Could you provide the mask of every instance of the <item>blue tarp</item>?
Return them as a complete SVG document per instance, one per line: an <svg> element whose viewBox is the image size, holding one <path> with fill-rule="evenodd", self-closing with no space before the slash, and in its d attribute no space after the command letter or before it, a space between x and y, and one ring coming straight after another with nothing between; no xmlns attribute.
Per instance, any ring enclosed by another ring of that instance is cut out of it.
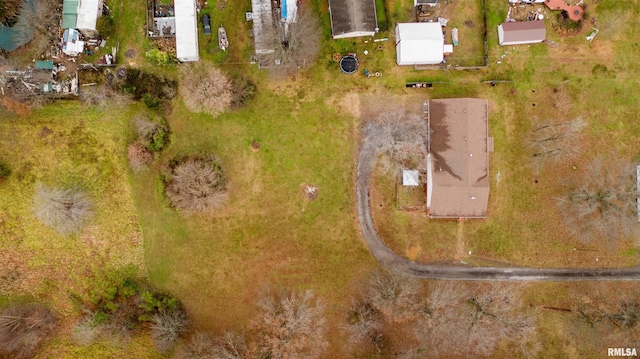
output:
<svg viewBox="0 0 640 359"><path fill-rule="evenodd" d="M282 17L283 19L287 19L287 0L282 0Z"/></svg>

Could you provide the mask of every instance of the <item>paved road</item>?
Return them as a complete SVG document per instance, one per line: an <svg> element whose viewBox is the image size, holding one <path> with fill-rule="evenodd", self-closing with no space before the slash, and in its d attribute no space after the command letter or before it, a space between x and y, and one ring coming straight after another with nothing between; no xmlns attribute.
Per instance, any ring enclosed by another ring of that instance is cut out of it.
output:
<svg viewBox="0 0 640 359"><path fill-rule="evenodd" d="M358 158L356 178L357 206L359 220L363 237L373 255L385 266L411 276L430 279L459 280L491 280L514 281L570 281L593 280L640 280L640 268L616 269L588 269L566 268L551 269L545 268L510 267L477 267L418 264L401 257L385 246L376 232L371 214L369 190L371 176L376 159L376 155L371 155L371 151L361 150Z"/></svg>

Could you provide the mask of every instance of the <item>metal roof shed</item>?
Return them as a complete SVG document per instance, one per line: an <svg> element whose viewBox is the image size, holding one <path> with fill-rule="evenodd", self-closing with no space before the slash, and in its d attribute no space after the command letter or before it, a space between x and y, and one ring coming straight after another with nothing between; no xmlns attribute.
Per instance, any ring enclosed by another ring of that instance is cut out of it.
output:
<svg viewBox="0 0 640 359"><path fill-rule="evenodd" d="M419 186L419 171L415 170L403 170L402 173L402 182L403 186Z"/></svg>
<svg viewBox="0 0 640 359"><path fill-rule="evenodd" d="M196 5L195 0L175 0L174 3L175 7L176 45L177 58L182 62L199 61L197 18L196 15Z"/></svg>
<svg viewBox="0 0 640 359"><path fill-rule="evenodd" d="M43 61L35 61L34 65L34 69L39 70L52 70L53 68L53 61L49 60L45 60Z"/></svg>
<svg viewBox="0 0 640 359"><path fill-rule="evenodd" d="M66 0L63 2L62 29L75 28L76 26L76 22L77 22L79 2L76 0Z"/></svg>
<svg viewBox="0 0 640 359"><path fill-rule="evenodd" d="M260 55L263 54L271 54L275 52L275 47L272 34L273 30L273 22L271 0L252 0L253 34L254 32L255 50L256 54Z"/></svg>
<svg viewBox="0 0 640 359"><path fill-rule="evenodd" d="M76 28L83 31L88 30L96 30L97 19L102 12L102 0L80 0L78 9L77 14L77 19L75 27Z"/></svg>
<svg viewBox="0 0 640 359"><path fill-rule="evenodd" d="M398 23L395 30L396 36L397 65L421 65L438 64L442 62L444 58L444 38L440 24L436 22L432 23Z"/></svg>
<svg viewBox="0 0 640 359"><path fill-rule="evenodd" d="M499 45L509 45L530 44L543 42L546 38L546 27L543 21L528 21L524 22L506 22L498 26Z"/></svg>
<svg viewBox="0 0 640 359"><path fill-rule="evenodd" d="M332 33L334 39L367 36L374 36L378 28L375 0L329 0L329 7L331 22Z"/></svg>

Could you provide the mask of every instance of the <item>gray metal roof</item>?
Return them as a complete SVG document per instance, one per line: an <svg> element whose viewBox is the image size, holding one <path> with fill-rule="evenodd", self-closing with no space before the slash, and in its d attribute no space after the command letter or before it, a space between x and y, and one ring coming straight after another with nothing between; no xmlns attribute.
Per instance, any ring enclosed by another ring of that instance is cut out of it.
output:
<svg viewBox="0 0 640 359"><path fill-rule="evenodd" d="M331 18L332 32L334 38L349 37L365 36L374 34L378 25L376 15L375 0L329 0L329 7Z"/></svg>

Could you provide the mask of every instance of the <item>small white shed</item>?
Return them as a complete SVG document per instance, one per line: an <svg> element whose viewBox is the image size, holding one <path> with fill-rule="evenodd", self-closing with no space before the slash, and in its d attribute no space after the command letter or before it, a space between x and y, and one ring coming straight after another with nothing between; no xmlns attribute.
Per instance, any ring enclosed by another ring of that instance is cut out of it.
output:
<svg viewBox="0 0 640 359"><path fill-rule="evenodd" d="M402 173L402 182L403 186L419 186L419 172L416 170L403 170Z"/></svg>
<svg viewBox="0 0 640 359"><path fill-rule="evenodd" d="M442 62L444 58L444 38L441 25L437 22L431 23L398 23L395 30L396 36L397 65L421 65L438 64Z"/></svg>

